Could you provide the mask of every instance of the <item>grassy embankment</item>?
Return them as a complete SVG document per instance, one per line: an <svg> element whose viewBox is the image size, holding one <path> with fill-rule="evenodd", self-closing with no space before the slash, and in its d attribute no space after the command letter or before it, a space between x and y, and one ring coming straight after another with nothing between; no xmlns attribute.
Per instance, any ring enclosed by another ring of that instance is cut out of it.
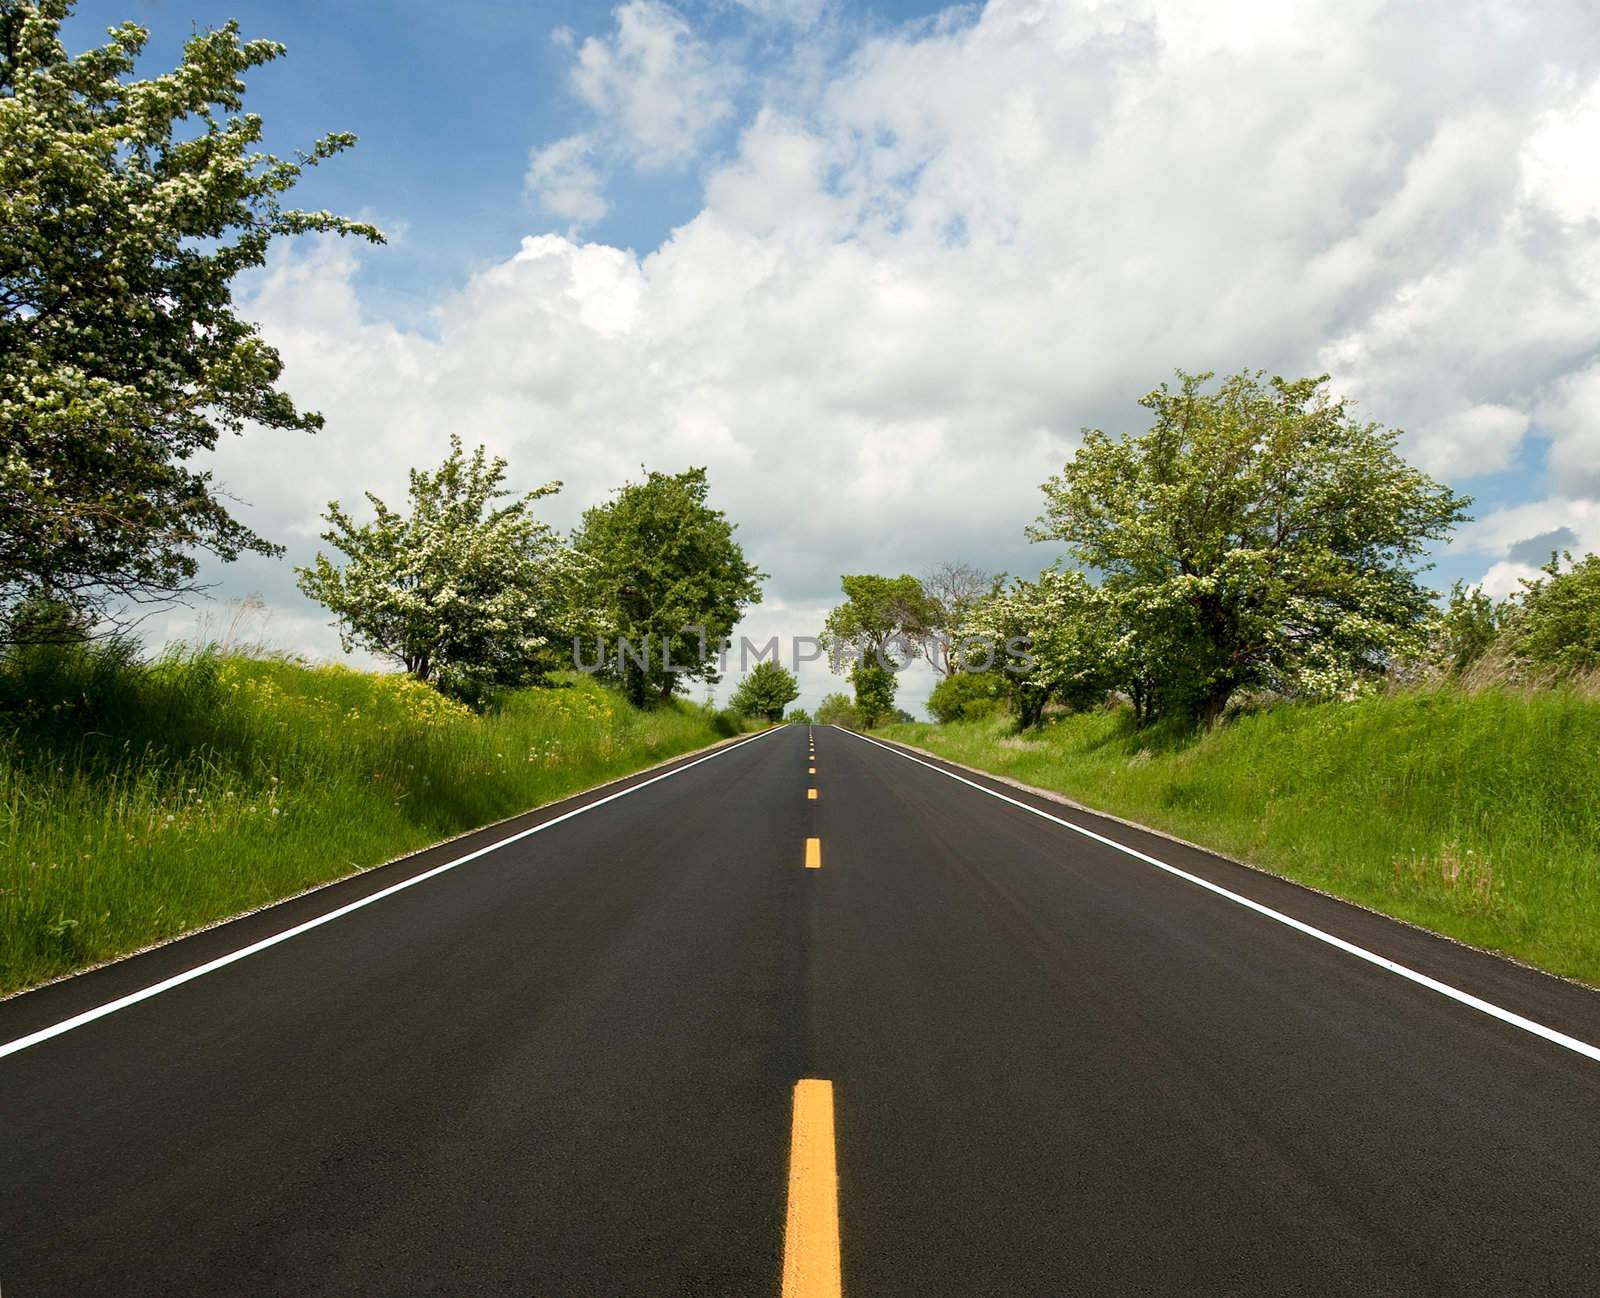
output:
<svg viewBox="0 0 1600 1298"><path fill-rule="evenodd" d="M709 743L732 731L725 719L688 703L644 713L585 677L568 688L516 691L492 714L476 715L408 678L269 659L192 652L141 665L113 647L77 654L39 654L0 665L0 991L11 991L255 907Z"/></svg>
<svg viewBox="0 0 1600 1298"><path fill-rule="evenodd" d="M1054 717L1041 732L1017 735L1004 717L946 725L910 724L887 728L885 735L1157 828L1420 925L1600 986L1600 701L1591 690L1436 689L1397 692L1345 703L1287 704L1244 714L1202 735L1134 730L1125 711Z"/></svg>

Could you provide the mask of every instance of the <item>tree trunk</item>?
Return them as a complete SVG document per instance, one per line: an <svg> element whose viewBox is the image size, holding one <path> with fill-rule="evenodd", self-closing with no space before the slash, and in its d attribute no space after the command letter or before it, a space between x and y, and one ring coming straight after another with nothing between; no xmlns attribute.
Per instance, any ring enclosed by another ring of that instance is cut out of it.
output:
<svg viewBox="0 0 1600 1298"><path fill-rule="evenodd" d="M1196 721L1200 728L1208 728L1220 721L1235 689L1232 684L1219 684L1211 687L1201 698L1196 715Z"/></svg>

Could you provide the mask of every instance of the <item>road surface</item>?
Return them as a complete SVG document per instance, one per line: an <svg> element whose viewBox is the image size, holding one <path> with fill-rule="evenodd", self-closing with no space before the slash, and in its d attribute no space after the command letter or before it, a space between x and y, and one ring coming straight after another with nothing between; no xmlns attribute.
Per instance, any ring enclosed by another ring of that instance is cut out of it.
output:
<svg viewBox="0 0 1600 1298"><path fill-rule="evenodd" d="M1600 997L1187 848L832 729L789 726L652 772L0 1007L0 1289L7 1298L161 1295L676 1295L1589 1294L1600 1293Z"/></svg>

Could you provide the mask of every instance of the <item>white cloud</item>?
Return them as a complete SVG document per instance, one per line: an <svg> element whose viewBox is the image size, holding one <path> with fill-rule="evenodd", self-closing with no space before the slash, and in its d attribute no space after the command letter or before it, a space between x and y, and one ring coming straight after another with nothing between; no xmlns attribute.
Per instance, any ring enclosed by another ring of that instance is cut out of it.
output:
<svg viewBox="0 0 1600 1298"><path fill-rule="evenodd" d="M629 0L614 11L615 29L607 36L586 39L579 47L571 77L574 91L638 166L655 169L687 161L697 154L706 136L733 113L732 92L740 80L736 69L718 60L678 11L655 0Z"/></svg>
<svg viewBox="0 0 1600 1298"><path fill-rule="evenodd" d="M563 139L543 148L532 150L524 184L548 213L581 225L598 221L607 214L609 207L603 193L603 179L592 164L593 142L587 135L580 134Z"/></svg>
<svg viewBox="0 0 1600 1298"><path fill-rule="evenodd" d="M1600 82L1594 82L1582 93L1540 115L1535 128L1526 141L1522 153L1524 191L1529 200L1543 205L1567 222L1600 221Z"/></svg>
<svg viewBox="0 0 1600 1298"><path fill-rule="evenodd" d="M1540 410L1541 422L1554 439L1549 461L1552 474L1569 487L1600 495L1600 361L1582 369L1566 374L1554 386L1549 399Z"/></svg>
<svg viewBox="0 0 1600 1298"><path fill-rule="evenodd" d="M1523 580L1535 580L1541 575L1535 566L1507 561L1501 561L1492 565L1477 584L1485 593L1498 601L1521 592Z"/></svg>
<svg viewBox="0 0 1600 1298"><path fill-rule="evenodd" d="M704 209L647 256L553 235L534 237L440 303L426 335L363 316L348 250L320 247L277 262L252 310L285 353L289 390L330 417L314 454L266 462L256 438L226 447L223 477L247 483L261 528L307 552L323 500L400 487L405 466L438 457L452 428L505 452L526 484L563 477L560 522L639 469L703 464L754 558L774 575L750 634L815 628L843 571L918 571L946 557L1028 572L1054 557L1021 535L1082 424L1134 425L1133 398L1178 367L1333 372L1370 418L1411 429L1409 451L1450 481L1505 467L1529 432L1549 437L1566 494L1493 515L1463 542L1488 557L1563 525L1595 547L1600 483L1582 476L1600 457L1600 229L1530 174L1586 164L1584 130L1565 126L1595 80L1600 43L1580 3L1529 10L1499 1L1404 6L1307 3L1273 18L1252 4L1201 13L1188 5L997 0L871 40L808 93L753 108L731 157L707 173ZM594 150L654 166L687 160L733 112L732 80L674 10L638 0L619 9L613 33L580 44L575 86L594 111ZM580 223L600 200L589 147L564 140L535 187Z"/></svg>
<svg viewBox="0 0 1600 1298"><path fill-rule="evenodd" d="M1423 428L1413 443L1411 458L1427 472L1441 478L1459 480L1473 474L1503 469L1521 442L1530 424L1530 415L1504 405L1486 403L1475 405L1460 405L1443 413Z"/></svg>
<svg viewBox="0 0 1600 1298"><path fill-rule="evenodd" d="M1600 501L1578 497L1553 496L1496 509L1463 529L1458 542L1466 549L1489 555L1508 555L1533 538L1552 538L1551 548L1571 548L1577 551L1600 551ZM1548 556L1541 552L1538 557L1542 561Z"/></svg>
<svg viewBox="0 0 1600 1298"><path fill-rule="evenodd" d="M828 7L828 0L733 0L739 7L764 20L786 23L799 28L809 28L817 22Z"/></svg>

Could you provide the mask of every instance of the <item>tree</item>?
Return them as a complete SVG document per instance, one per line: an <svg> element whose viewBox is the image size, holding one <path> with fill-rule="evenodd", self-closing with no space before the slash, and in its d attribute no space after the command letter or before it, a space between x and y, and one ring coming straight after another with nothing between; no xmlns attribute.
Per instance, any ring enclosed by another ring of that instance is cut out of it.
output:
<svg viewBox="0 0 1600 1298"><path fill-rule="evenodd" d="M1123 688L1134 704L1136 719L1146 718L1151 690L1144 644L1118 623L1114 601L1087 581L1081 573L1050 568L1032 582L1020 580L984 599L968 618L968 631L993 648L992 668L1003 684L1009 706L1023 727L1038 725L1050 703L1081 710L1102 702L1113 688ZM1008 650L1026 645L1026 654L1018 656Z"/></svg>
<svg viewBox="0 0 1600 1298"><path fill-rule="evenodd" d="M760 599L760 581L766 576L748 562L725 515L705 504L709 488L705 468L692 468L675 476L651 471L643 482L626 484L609 503L587 510L574 537L575 548L592 562L591 591L622 641L606 658L608 674L618 677L635 704L667 699L692 679L715 680L722 645L747 606Z"/></svg>
<svg viewBox="0 0 1600 1298"><path fill-rule="evenodd" d="M835 692L824 696L819 705L815 715L816 725L835 725L850 729L858 730L863 728L861 717L849 695L841 692Z"/></svg>
<svg viewBox="0 0 1600 1298"><path fill-rule="evenodd" d="M830 666L838 673L849 663L849 675L856 692L856 707L867 728L892 711L897 682L894 670L918 655L920 645L937 614L920 583L914 576L885 577L867 574L841 576L841 587L847 599L828 614L823 634L830 644Z"/></svg>
<svg viewBox="0 0 1600 1298"><path fill-rule="evenodd" d="M1468 588L1458 579L1452 586L1446 606L1439 618L1434 634L1433 657L1452 674L1459 675L1481 659L1493 645L1500 632L1505 610L1480 588Z"/></svg>
<svg viewBox="0 0 1600 1298"><path fill-rule="evenodd" d="M743 716L759 718L774 722L782 721L785 707L800 696L799 685L794 675L775 660L759 660L744 678L730 700L730 706Z"/></svg>
<svg viewBox="0 0 1600 1298"><path fill-rule="evenodd" d="M0 636L10 610L32 591L99 614L122 602L160 601L193 589L200 551L228 561L244 552L277 553L279 549L232 516L210 474L190 466L195 457L247 425L311 432L323 425L319 414L299 411L278 387L280 355L234 309L230 284L240 272L261 265L273 236L325 232L383 241L376 228L327 213L287 209L281 202L306 169L353 145L351 134L329 134L291 161L261 152L262 119L243 111L243 73L285 53L275 41L241 41L236 23L190 37L179 69L150 80L129 79L148 33L127 22L101 47L69 58L59 36L71 0L5 0L0 5L0 503Z"/></svg>
<svg viewBox="0 0 1600 1298"><path fill-rule="evenodd" d="M1568 551L1559 556L1553 553L1538 579L1524 580L1506 615L1506 636L1509 659L1520 668L1553 672L1559 676L1600 669L1600 555L1590 554L1575 562ZM1563 571L1562 558L1571 566Z"/></svg>
<svg viewBox="0 0 1600 1298"><path fill-rule="evenodd" d="M980 602L999 588L1004 576L984 571L964 562L947 562L939 565L922 578L920 584L927 601L929 615L922 639L922 650L936 671L948 678L963 670L957 649L967 621Z"/></svg>
<svg viewBox="0 0 1600 1298"><path fill-rule="evenodd" d="M886 718L891 717L895 710L894 700L897 688L897 678L894 672L867 658L858 663L852 670L850 678L854 688L855 708L863 728L873 729Z"/></svg>
<svg viewBox="0 0 1600 1298"><path fill-rule="evenodd" d="M1068 544L1082 568L1098 572L1119 624L1159 656L1157 707L1202 723L1220 716L1235 691L1252 686L1291 692L1338 692L1402 654L1420 652L1432 614L1431 594L1417 580L1427 543L1444 538L1470 502L1405 463L1396 450L1397 432L1351 418L1346 402L1326 393L1326 377L1289 381L1247 372L1225 379L1214 394L1202 391L1211 374L1183 375L1176 391L1164 384L1140 401L1155 417L1149 432L1115 439L1089 429L1076 456L1045 485L1046 511L1030 536Z"/></svg>
<svg viewBox="0 0 1600 1298"><path fill-rule="evenodd" d="M345 649L360 647L396 661L415 677L470 696L489 685L533 682L562 660L563 640L576 615L574 590L588 569L549 526L531 517L531 505L561 489L556 481L497 506L512 494L503 488L506 461L478 448L468 459L458 436L451 436L451 453L437 471L410 470L409 514L397 512L372 493L366 493L376 517L360 525L335 501L328 507L324 540L348 557L342 567L320 552L311 566L297 569L301 589L335 613Z"/></svg>
<svg viewBox="0 0 1600 1298"><path fill-rule="evenodd" d="M787 712L783 719L787 724L803 724L808 725L812 724L812 717L804 708L795 708Z"/></svg>
<svg viewBox="0 0 1600 1298"><path fill-rule="evenodd" d="M979 718L1004 707L1008 691L1003 673L996 671L958 671L941 679L931 692L926 705L930 715L941 724Z"/></svg>

